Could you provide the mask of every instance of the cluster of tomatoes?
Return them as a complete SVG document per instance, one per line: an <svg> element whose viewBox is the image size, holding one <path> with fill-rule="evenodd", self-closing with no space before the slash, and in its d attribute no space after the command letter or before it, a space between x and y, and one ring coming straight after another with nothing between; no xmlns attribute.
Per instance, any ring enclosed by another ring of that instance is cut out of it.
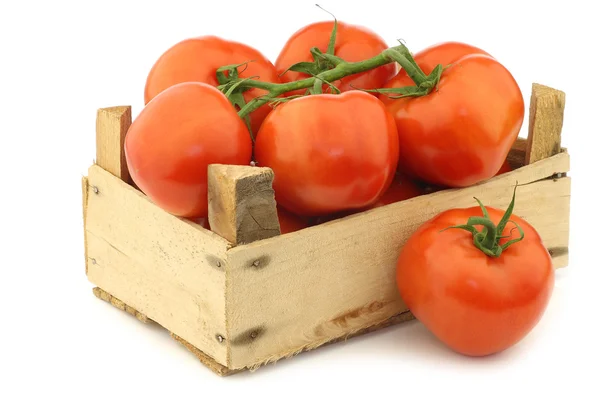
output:
<svg viewBox="0 0 600 400"><path fill-rule="evenodd" d="M177 216L205 220L207 215L207 165L212 164L256 165L273 168L275 193L283 233L303 228L308 218L320 220L384 205L422 194L424 185L439 187L462 187L474 185L508 169L505 159L523 124L524 99L514 77L499 61L481 49L463 43L449 42L435 45L413 55L423 74L430 74L439 65L445 67L433 90L419 97L390 96L391 89L416 85L409 73L392 62L324 84L325 93L290 90L278 105L263 104L251 113L247 122L237 114L244 105L269 94L268 84L238 92L236 101L218 89L223 84L216 71L224 66L240 64L239 77L275 84L294 82L310 76L291 65L315 62L312 48L329 51L334 22L320 22L302 28L288 40L274 64L253 47L211 36L183 40L166 51L156 62L148 75L145 91L146 106L129 129L125 143L127 163L133 180L157 205ZM399 288L412 311L449 345L466 354L490 354L516 342L535 325L548 300L552 286L551 261L535 230L524 221L517 219L527 237L519 246L506 247L511 235L499 211L482 208L445 214L423 226L405 246L398 264ZM381 37L369 30L337 21L333 55L344 62L358 62L378 55L389 48ZM441 235L441 229L466 223L470 214L476 214L502 226L499 231L467 229L473 236L457 229ZM505 254L495 259L474 246L472 241L489 246L485 251ZM524 252L536 253L534 261L523 266ZM508 277L495 285L500 267ZM327 93L327 87L335 87L335 93Z"/></svg>
<svg viewBox="0 0 600 400"><path fill-rule="evenodd" d="M311 61L311 48L327 49L334 22L322 22L303 27L288 40L274 64L258 51L246 45L209 36L185 40L168 49L156 62L149 73L145 89L146 106L129 130L125 145L128 166L135 183L157 204L175 215L193 218L207 217L206 167L212 163L249 165L253 160L258 165L273 168L275 175L274 187L277 203L292 214L304 217L317 217L369 208L378 203L390 188L397 174L401 174L400 185L411 185L407 178L440 186L458 187L471 185L494 176L501 168L522 124L524 108L521 91L508 70L482 50L463 43L445 43L431 47L415 55L415 60L427 75L438 63L447 66L435 91L423 97L394 99L384 93L368 93L364 91L414 85L406 73L392 62L333 82L342 94L323 94L302 96L278 105L265 104L250 114L250 125L246 126L224 94L215 88L220 84L215 71L222 66L248 63L240 71L239 78L252 78L271 83L294 82L309 75L287 69L295 63ZM338 21L334 55L348 62L357 62L378 55L388 48L383 39L369 30ZM267 94L265 89L252 88L241 93L246 102ZM304 93L297 90L284 94L290 96ZM404 199L387 195L392 202ZM413 187L405 192L417 194ZM253 146L251 133L257 138Z"/></svg>

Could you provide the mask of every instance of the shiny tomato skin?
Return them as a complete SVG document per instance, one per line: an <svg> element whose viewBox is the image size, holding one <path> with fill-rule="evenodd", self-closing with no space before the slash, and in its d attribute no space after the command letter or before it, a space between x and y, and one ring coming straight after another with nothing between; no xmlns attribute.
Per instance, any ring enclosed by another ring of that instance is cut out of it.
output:
<svg viewBox="0 0 600 400"><path fill-rule="evenodd" d="M301 61L312 62L313 58L310 52L311 48L318 47L322 52L326 52L332 30L334 25L333 21L325 21L311 24L300 29L290 37L281 51L275 63L277 71L285 83L309 77L309 75L293 71L284 72L292 65ZM337 21L337 33L334 54L349 62L361 61L377 55L389 47L384 40L373 32L363 27L353 25ZM386 82L396 74L397 69L395 63L391 63L372 70L350 76L333 83L343 92L355 89L371 89L383 87ZM305 90L300 90L289 94L300 94Z"/></svg>
<svg viewBox="0 0 600 400"><path fill-rule="evenodd" d="M127 163L132 179L149 198L164 210L181 217L200 218L207 216L207 168L209 164L217 163L226 164L249 165L251 160L252 145L248 130L227 98L215 88L206 84L195 82L186 82L171 87L160 93L142 110L129 129L125 139L125 152Z"/></svg>
<svg viewBox="0 0 600 400"><path fill-rule="evenodd" d="M289 211L302 216L316 216L365 207L375 202L388 188L394 177L398 161L398 139L393 119L377 98L361 91L349 91L339 95L323 94L294 99L275 108L265 120L257 136L255 147L255 157L258 165L272 168L275 176L273 185L277 202Z"/></svg>
<svg viewBox="0 0 600 400"><path fill-rule="evenodd" d="M381 196L377 202L367 208L370 209L375 208L402 201L424 194L423 190L415 183L412 180L405 176L398 174L395 178L390 186L385 193Z"/></svg>
<svg viewBox="0 0 600 400"><path fill-rule="evenodd" d="M222 66L249 62L246 67L239 67L240 77L244 78L258 76L260 80L275 83L280 83L277 72L273 64L262 54L258 50L241 43L226 40L213 36L204 36L184 40L176 44L163 53L151 68L146 81L145 92L145 102L147 103L158 94L167 88L179 83L191 81L206 83L215 87L219 85L216 75L216 70ZM269 105L264 105L249 115L253 132L257 132L262 122L271 109ZM246 102L256 97L266 94L264 90L254 88L242 93Z"/></svg>
<svg viewBox="0 0 600 400"><path fill-rule="evenodd" d="M466 187L493 177L501 167L522 126L524 115L524 101L519 86L509 71L492 57L481 54L470 54L454 60L444 51L442 64L452 64L443 72L438 89L423 97L391 100L381 93L380 98L395 118L401 146L399 171L436 185L454 187ZM415 85L407 76L400 74L385 86L392 87ZM435 63L432 50L426 56L414 55L418 64L424 58L431 61L424 62L426 72Z"/></svg>
<svg viewBox="0 0 600 400"><path fill-rule="evenodd" d="M554 271L551 258L538 233L528 222L514 215L510 218L521 226L525 234L523 240L507 248L499 258L488 257L473 245L473 235L463 230L451 229L441 232L444 228L465 223L470 216L482 216L481 210L477 207L465 209L455 209L444 212L425 223L411 236L402 249L398 259L396 280L401 297L415 316L439 339L456 352L472 356L484 356L502 351L517 343L531 331L542 317L551 296L554 284ZM487 207L493 223L498 224L504 211ZM514 225L509 224L502 234L510 235ZM518 235L516 228L512 235Z"/></svg>
<svg viewBox="0 0 600 400"><path fill-rule="evenodd" d="M509 160L505 160L498 172L497 171L496 175L500 175L505 173L510 172L513 170L511 166L508 161Z"/></svg>

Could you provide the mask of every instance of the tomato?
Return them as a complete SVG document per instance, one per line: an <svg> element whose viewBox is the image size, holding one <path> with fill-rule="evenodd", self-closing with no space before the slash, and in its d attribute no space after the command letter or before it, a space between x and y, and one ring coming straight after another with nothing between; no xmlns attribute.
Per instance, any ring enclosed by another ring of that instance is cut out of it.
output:
<svg viewBox="0 0 600 400"><path fill-rule="evenodd" d="M301 217L293 214L280 207L277 207L277 212L280 225L281 234L289 233L303 229L309 226L308 221Z"/></svg>
<svg viewBox="0 0 600 400"><path fill-rule="evenodd" d="M398 174L388 189L379 200L367 208L370 209L379 207L405 200L424 194L422 189L415 183L407 177Z"/></svg>
<svg viewBox="0 0 600 400"><path fill-rule="evenodd" d="M255 148L255 157L258 165L272 168L275 175L273 184L278 204L296 214L304 216L316 216L365 207L377 201L390 185L393 179L398 161L398 137L393 119L384 106L376 97L360 91L349 91L339 95L325 94L297 98L278 106L267 117L258 133Z"/></svg>
<svg viewBox="0 0 600 400"><path fill-rule="evenodd" d="M401 144L399 170L432 184L454 187L465 187L493 177L500 168L517 136L522 125L524 116L524 101L519 86L509 71L495 59L468 45L453 43L443 43L413 56L425 73L429 74L436 64L450 65L442 74L438 89L425 96L412 98L391 99L385 94L378 95L395 119ZM401 73L387 83L385 87L401 87L415 85L406 73Z"/></svg>
<svg viewBox="0 0 600 400"><path fill-rule="evenodd" d="M213 163L247 165L251 162L252 145L248 129L226 97L217 89L206 84L194 82L187 82L170 87L154 98L141 112L130 127L126 136L124 146L127 163L132 179L145 194L160 207L175 215L185 217L207 217L207 166Z"/></svg>
<svg viewBox="0 0 600 400"><path fill-rule="evenodd" d="M464 209L454 209L443 212L425 223L412 235L401 250L397 264L397 284L401 297L412 312L432 333L453 350L466 355L481 356L499 352L517 343L531 331L543 315L553 290L554 280L554 271L551 258L539 235L531 225L517 216L510 218L523 229L524 235L522 240L509 246L497 258L489 256L474 246L473 234L459 229L442 229L466 223L470 216L483 216L481 209L475 207ZM488 207L490 219L498 225L504 211ZM501 234L514 238L518 236L512 224L508 224ZM504 238L499 241L500 245L505 244L510 238Z"/></svg>
<svg viewBox="0 0 600 400"><path fill-rule="evenodd" d="M500 169L496 174L496 175L500 175L505 173L510 172L513 170L508 161L509 160L505 160Z"/></svg>
<svg viewBox="0 0 600 400"><path fill-rule="evenodd" d="M147 103L158 94L174 84L190 81L202 82L214 86L218 86L216 70L223 66L248 62L247 66L239 68L241 78L256 76L260 77L260 80L275 83L280 83L277 71L272 63L256 49L240 43L229 41L213 36L203 36L182 41L169 48L156 62L151 69L147 78L145 89L145 102ZM270 105L264 105L249 115L253 132L257 132L262 122L271 109ZM242 93L246 102L256 97L266 94L265 90L253 88Z"/></svg>
<svg viewBox="0 0 600 400"><path fill-rule="evenodd" d="M314 60L309 50L314 47L319 48L322 52L326 52L334 25L332 21L311 24L299 30L291 36L280 53L275 63L278 74L284 74L280 77L285 83L309 77L309 75L293 71L284 72L292 65L301 61L309 62ZM365 28L338 21L334 54L349 62L361 61L376 56L388 48L384 40L373 32ZM331 82L343 92L356 88L363 89L372 89L382 87L386 81L393 77L397 70L395 63L391 63L372 70L350 76L336 82ZM304 90L299 90L293 94L302 94Z"/></svg>
<svg viewBox="0 0 600 400"><path fill-rule="evenodd" d="M369 210L405 200L424 194L426 193L421 187L407 177L397 174L389 187L381 197L374 203L362 209L342 211L337 213L320 216L313 221L314 226L327 222Z"/></svg>

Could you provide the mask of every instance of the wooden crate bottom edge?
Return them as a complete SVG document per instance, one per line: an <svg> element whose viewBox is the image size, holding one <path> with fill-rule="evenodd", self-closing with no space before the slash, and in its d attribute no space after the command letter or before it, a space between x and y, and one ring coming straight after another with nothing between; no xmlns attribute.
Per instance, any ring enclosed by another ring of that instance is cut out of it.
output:
<svg viewBox="0 0 600 400"><path fill-rule="evenodd" d="M219 376L226 376L247 370L253 371L264 365L274 363L283 358L289 358L302 352L312 350L323 345L331 344L346 340L353 337L372 332L403 322L416 319L410 311L404 311L384 321L341 337L333 339L325 343L315 345L309 344L301 350L268 362L258 364L248 368L233 370L219 363L209 356L174 333L170 332L171 337L180 343L197 357L199 361ZM93 292L96 297L107 302L117 308L134 316L143 323L153 321L146 316L99 287L94 287Z"/></svg>

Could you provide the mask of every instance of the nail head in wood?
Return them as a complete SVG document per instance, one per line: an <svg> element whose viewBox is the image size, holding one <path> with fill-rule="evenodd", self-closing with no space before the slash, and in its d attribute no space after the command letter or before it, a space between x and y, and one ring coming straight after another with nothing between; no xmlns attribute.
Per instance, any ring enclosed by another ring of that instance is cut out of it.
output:
<svg viewBox="0 0 600 400"><path fill-rule="evenodd" d="M273 171L269 168L215 164L208 166L208 207L209 221L212 231L223 237L235 245L252 242L280 235L280 229L272 184L274 177Z"/></svg>
<svg viewBox="0 0 600 400"><path fill-rule="evenodd" d="M223 336L219 334L216 335L216 340L220 343L224 342L224 340L225 340Z"/></svg>
<svg viewBox="0 0 600 400"><path fill-rule="evenodd" d="M566 96L564 92L540 84L534 83L532 87L529 121L529 129L527 142L525 164L530 164L555 155L561 151L561 134L563 123Z"/></svg>

